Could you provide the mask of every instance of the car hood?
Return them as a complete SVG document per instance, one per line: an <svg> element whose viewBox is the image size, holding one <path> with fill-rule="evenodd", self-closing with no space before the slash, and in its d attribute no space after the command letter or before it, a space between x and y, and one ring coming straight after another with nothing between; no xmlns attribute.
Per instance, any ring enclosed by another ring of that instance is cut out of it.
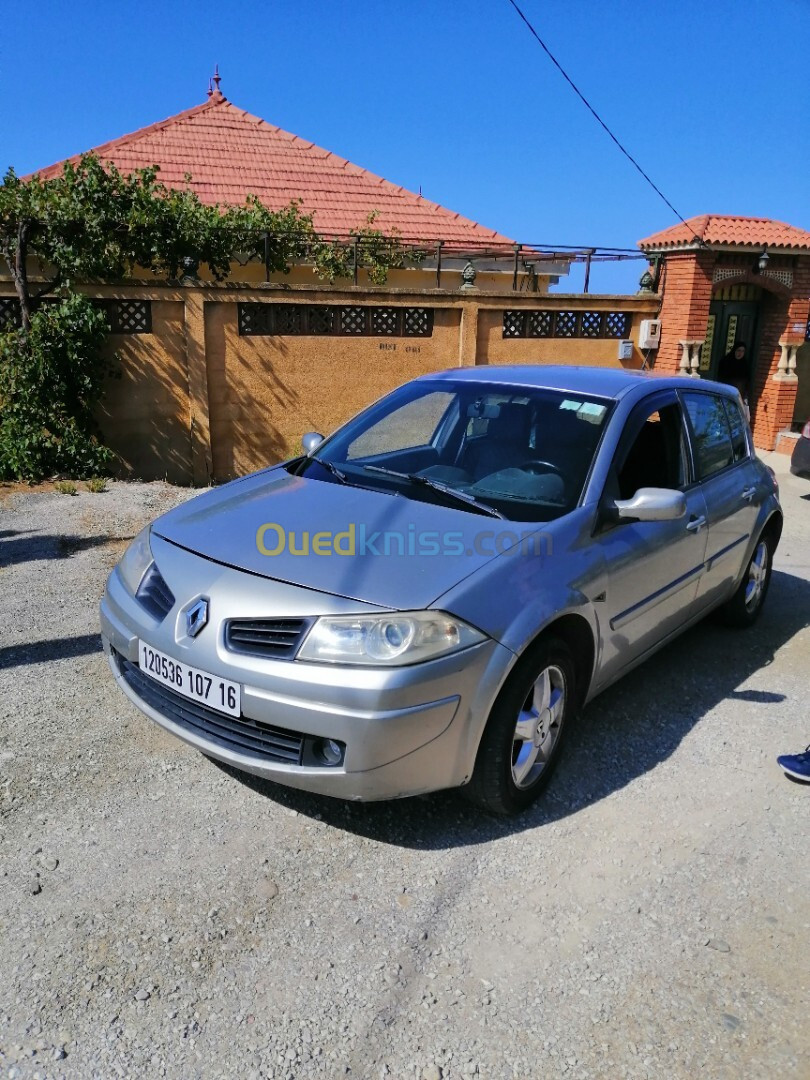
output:
<svg viewBox="0 0 810 1080"><path fill-rule="evenodd" d="M155 522L152 529L158 536L197 554L250 573L382 607L402 610L422 608L495 557L495 535L507 529L514 538L521 526L478 514L356 487L290 475L284 468L273 468L206 493L170 511ZM315 534L326 534L333 539L320 539L322 554L312 553ZM259 549L258 536L265 525L261 538L267 554ZM539 529L540 525L522 526L527 532ZM308 540L310 554L300 554ZM341 554L332 553L333 543Z"/></svg>

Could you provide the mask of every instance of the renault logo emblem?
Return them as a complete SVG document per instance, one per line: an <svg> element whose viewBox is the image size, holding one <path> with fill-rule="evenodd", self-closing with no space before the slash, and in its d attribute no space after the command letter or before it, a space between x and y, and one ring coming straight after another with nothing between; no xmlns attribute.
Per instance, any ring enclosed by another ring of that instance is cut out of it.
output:
<svg viewBox="0 0 810 1080"><path fill-rule="evenodd" d="M196 637L208 622L209 612L209 603L207 599L201 597L186 613L186 621L187 635L193 638Z"/></svg>

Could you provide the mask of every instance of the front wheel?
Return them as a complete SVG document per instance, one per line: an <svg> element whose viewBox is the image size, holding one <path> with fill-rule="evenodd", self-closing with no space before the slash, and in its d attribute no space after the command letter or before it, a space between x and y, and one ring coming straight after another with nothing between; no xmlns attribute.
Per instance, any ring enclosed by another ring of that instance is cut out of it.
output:
<svg viewBox="0 0 810 1080"><path fill-rule="evenodd" d="M770 583L773 555L773 541L769 533L763 533L759 537L738 589L732 597L717 611L721 619L726 625L744 628L753 624L760 614Z"/></svg>
<svg viewBox="0 0 810 1080"><path fill-rule="evenodd" d="M525 809L537 799L550 779L576 706L576 669L571 651L562 640L549 636L537 642L520 660L507 681L493 707L480 744L472 777L464 792L473 802L496 813L510 815Z"/></svg>

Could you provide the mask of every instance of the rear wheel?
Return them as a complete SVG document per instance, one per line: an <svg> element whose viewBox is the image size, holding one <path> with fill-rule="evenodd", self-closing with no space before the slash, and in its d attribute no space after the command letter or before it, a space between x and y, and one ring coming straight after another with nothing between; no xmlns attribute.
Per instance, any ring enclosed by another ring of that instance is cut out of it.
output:
<svg viewBox="0 0 810 1080"><path fill-rule="evenodd" d="M762 533L759 537L738 589L730 600L719 609L718 613L722 621L727 625L745 628L753 624L759 616L767 594L771 576L774 543L770 533Z"/></svg>
<svg viewBox="0 0 810 1080"><path fill-rule="evenodd" d="M481 741L472 778L465 790L466 796L482 807L503 815L515 814L536 800L550 779L575 708L576 698L576 669L571 651L562 640L549 636L537 642L520 660L494 704Z"/></svg>

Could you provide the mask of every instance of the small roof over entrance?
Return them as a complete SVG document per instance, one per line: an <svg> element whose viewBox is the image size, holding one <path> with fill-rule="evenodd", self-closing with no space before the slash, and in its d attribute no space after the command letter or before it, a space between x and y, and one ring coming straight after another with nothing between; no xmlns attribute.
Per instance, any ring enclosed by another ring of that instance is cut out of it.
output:
<svg viewBox="0 0 810 1080"><path fill-rule="evenodd" d="M771 251L784 252L810 253L810 232L774 219L707 214L694 217L639 241L638 246L645 252L653 253L709 247L714 250L733 249L762 249L766 247Z"/></svg>

